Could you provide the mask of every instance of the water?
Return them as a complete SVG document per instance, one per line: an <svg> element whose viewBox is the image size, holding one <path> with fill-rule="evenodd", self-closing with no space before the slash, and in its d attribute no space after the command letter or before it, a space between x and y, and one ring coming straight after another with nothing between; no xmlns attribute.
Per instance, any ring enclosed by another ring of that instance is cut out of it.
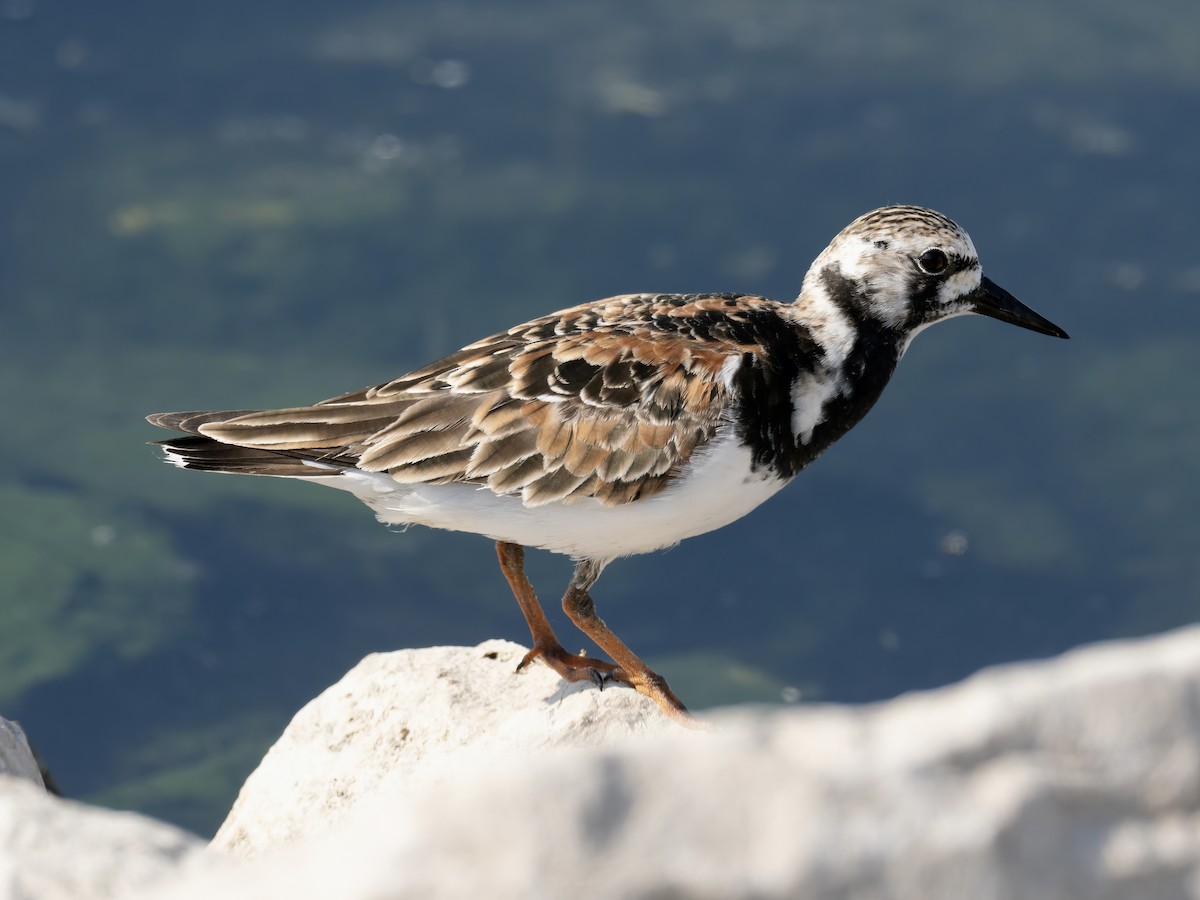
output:
<svg viewBox="0 0 1200 900"><path fill-rule="evenodd" d="M636 290L743 290L790 298L814 254L857 213L891 201L941 208L971 230L989 276L1073 334L1068 344L982 320L954 321L919 338L875 412L783 493L742 522L669 552L613 564L594 591L604 618L694 706L742 700L863 702L956 680L985 665L1051 654L1087 641L1169 628L1196 618L1200 419L1195 401L1200 265L1194 246L1200 8L1180 1L1137 10L1118 4L985 3L951 12L928 4L616 3L594 8L530 1L515 3L213 3L192 7L0 1L0 369L6 424L0 432L0 715L20 719L70 795L163 816L205 833L216 827L241 781L294 711L369 651L527 635L484 539L417 530L390 534L351 498L305 486L187 474L158 464L142 414L165 409L290 406L384 380L509 324L587 299ZM534 556L530 572L551 608L570 571L565 561Z"/></svg>

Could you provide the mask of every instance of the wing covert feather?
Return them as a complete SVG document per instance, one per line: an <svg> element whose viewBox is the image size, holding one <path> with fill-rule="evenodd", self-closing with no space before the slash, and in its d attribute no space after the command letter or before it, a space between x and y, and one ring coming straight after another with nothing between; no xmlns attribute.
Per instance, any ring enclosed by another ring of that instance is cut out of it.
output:
<svg viewBox="0 0 1200 900"><path fill-rule="evenodd" d="M386 471L400 483L469 483L503 494L519 492L527 506L592 498L610 506L659 493L724 422L731 401L728 363L762 351L750 321L757 315L774 315L779 304L756 296L722 295L628 295L564 310L487 338L396 380L301 408L250 413L199 425L200 433L226 443L344 461L368 471Z"/></svg>

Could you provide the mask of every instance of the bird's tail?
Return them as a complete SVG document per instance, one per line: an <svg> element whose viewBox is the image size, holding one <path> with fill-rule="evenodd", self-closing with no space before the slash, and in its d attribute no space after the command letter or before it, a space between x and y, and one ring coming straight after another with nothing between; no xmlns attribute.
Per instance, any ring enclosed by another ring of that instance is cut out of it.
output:
<svg viewBox="0 0 1200 900"><path fill-rule="evenodd" d="M157 426L183 432L185 434L154 443L162 448L167 461L181 468L237 474L316 478L336 475L346 467L345 463L321 459L318 453L250 448L221 442L199 433L200 426L244 415L248 411L221 411L217 412L179 412L152 414L146 420Z"/></svg>

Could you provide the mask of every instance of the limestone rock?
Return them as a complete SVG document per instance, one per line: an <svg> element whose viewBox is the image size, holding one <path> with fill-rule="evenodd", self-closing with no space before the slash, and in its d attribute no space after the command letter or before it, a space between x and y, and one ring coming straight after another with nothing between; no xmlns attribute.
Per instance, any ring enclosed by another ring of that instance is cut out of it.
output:
<svg viewBox="0 0 1200 900"><path fill-rule="evenodd" d="M193 872L208 854L202 840L172 826L136 814L97 809L49 796L39 785L10 775L0 775L0 897L16 900L115 900L143 890L155 891L167 881L177 882Z"/></svg>
<svg viewBox="0 0 1200 900"><path fill-rule="evenodd" d="M0 717L0 774L28 780L40 787L43 784L39 768L20 725Z"/></svg>
<svg viewBox="0 0 1200 900"><path fill-rule="evenodd" d="M986 671L957 686L869 707L736 711L713 717L720 730L701 734L671 726L648 735L657 712L629 690L567 690L552 675L511 678L510 645L485 645L472 651L419 651L376 658L304 710L252 779L225 830L226 843L246 855L308 836L234 871L216 871L163 896L173 898L280 896L315 898L527 896L649 897L962 898L1141 898L1200 897L1200 628L1162 637L1087 648L1055 660ZM502 685L485 676L485 660L504 676Z"/></svg>
<svg viewBox="0 0 1200 900"><path fill-rule="evenodd" d="M589 684L566 684L549 668L537 662L518 675L513 671L527 649L508 641L492 640L473 648L441 647L369 655L335 685L302 708L244 786L230 814L212 842L214 848L249 857L309 835L326 833L355 805L390 788L404 793L423 783L439 783L475 770L501 775L539 757L547 748L625 745L635 736L676 729L649 699L621 686L599 691Z"/></svg>
<svg viewBox="0 0 1200 900"><path fill-rule="evenodd" d="M872 706L734 710L712 715L714 731L689 731L663 719L651 702L628 690L565 686L541 665L513 676L521 648L503 642L372 656L301 712L249 781L220 838L236 854L205 853L196 838L160 823L55 800L26 780L0 775L0 897L171 900L440 898L463 897L712 898L736 896L853 900L1102 900L1200 898L1200 627L1152 639L1086 648L1054 660L992 669L955 686Z"/></svg>

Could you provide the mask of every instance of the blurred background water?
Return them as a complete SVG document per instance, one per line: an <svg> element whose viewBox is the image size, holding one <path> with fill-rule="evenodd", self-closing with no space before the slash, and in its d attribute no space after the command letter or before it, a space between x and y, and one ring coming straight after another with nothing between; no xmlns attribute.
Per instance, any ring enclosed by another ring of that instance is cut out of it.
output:
<svg viewBox="0 0 1200 900"><path fill-rule="evenodd" d="M619 292L736 290L792 298L811 259L856 214L893 201L941 208L971 231L990 277L1072 333L1068 344L980 319L956 320L918 339L877 410L787 490L747 519L670 552L614 564L595 591L602 614L690 703L870 701L959 679L985 665L1055 653L1082 642L1179 626L1198 614L1200 261L1195 227L1200 189L1200 4L1019 0L970 4L725 0L617 0L607 3L214 0L206 4L0 0L0 452L0 715L21 720L69 794L213 831L244 778L293 712L370 651L528 636L485 539L415 529L391 534L351 497L303 485L182 473L159 463L143 414L158 410L298 405L390 378L472 340L544 312ZM530 570L554 616L570 565L539 554Z"/></svg>

